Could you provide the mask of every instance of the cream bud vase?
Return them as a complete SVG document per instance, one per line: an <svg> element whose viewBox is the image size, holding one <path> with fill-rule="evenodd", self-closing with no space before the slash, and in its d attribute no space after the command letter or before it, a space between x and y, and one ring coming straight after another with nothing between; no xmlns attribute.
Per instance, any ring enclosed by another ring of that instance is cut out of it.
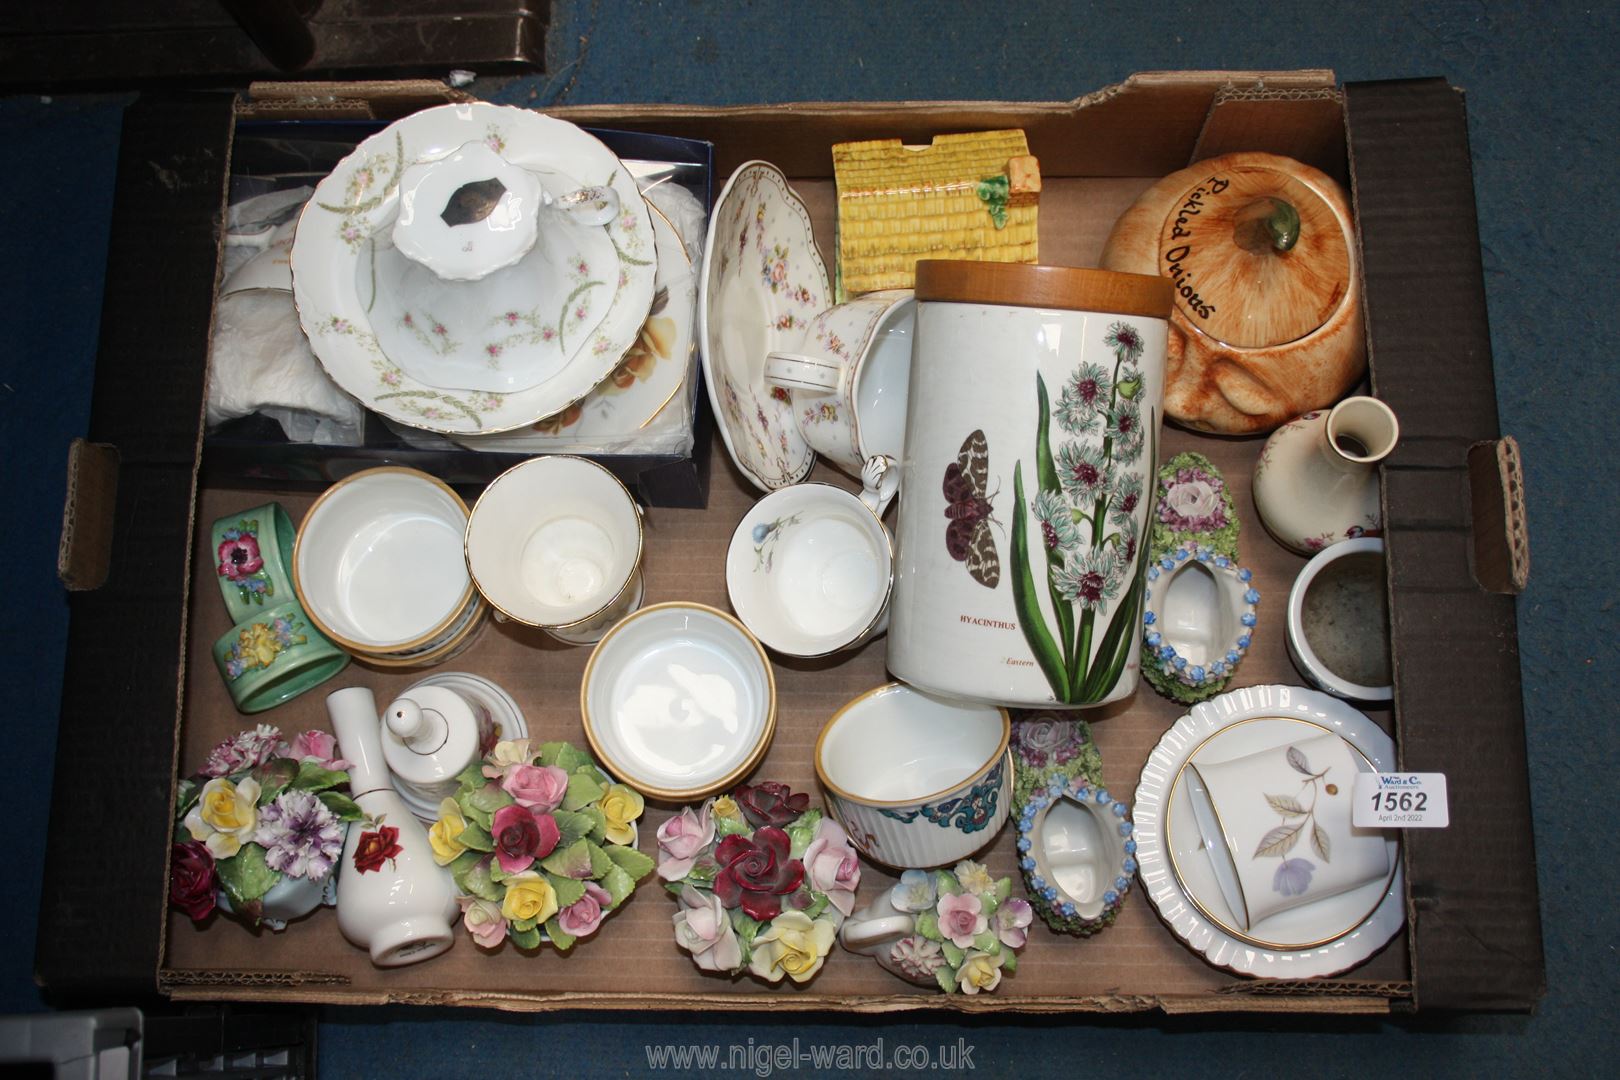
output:
<svg viewBox="0 0 1620 1080"><path fill-rule="evenodd" d="M1279 542L1301 554L1310 554L1344 540L1381 534L1381 511L1376 465L1395 449L1400 429L1392 409L1374 397L1349 397L1328 411L1309 412L1274 431L1261 451L1255 469L1252 495L1263 524Z"/></svg>
<svg viewBox="0 0 1620 1080"><path fill-rule="evenodd" d="M374 696L366 687L349 687L327 696L327 707L341 755L352 763L349 772L353 798L367 817L351 825L343 849L337 913L340 931L351 943L369 950L373 963L380 967L402 966L435 957L453 945L452 925L459 913L454 884L448 871L434 863L427 833L393 788L380 739L381 726Z"/></svg>

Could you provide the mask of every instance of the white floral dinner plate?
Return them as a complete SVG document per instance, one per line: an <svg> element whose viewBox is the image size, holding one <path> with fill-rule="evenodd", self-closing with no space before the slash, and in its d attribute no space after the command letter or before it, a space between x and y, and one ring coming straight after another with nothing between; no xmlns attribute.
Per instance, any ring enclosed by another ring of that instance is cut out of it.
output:
<svg viewBox="0 0 1620 1080"><path fill-rule="evenodd" d="M367 139L322 182L301 215L292 253L294 295L303 328L317 357L336 382L368 408L398 423L444 434L492 433L520 428L562 411L582 398L613 369L636 340L652 300L656 268L651 218L632 177L610 150L575 125L521 108L474 103L439 106L415 113ZM618 257L611 307L588 340L558 372L535 387L509 393L450 391L412 378L384 354L360 297L359 278L367 238L392 222L399 198L398 177L408 164L441 157L479 139L515 165L556 171L585 184L609 184L620 197L621 214L605 227Z"/></svg>
<svg viewBox="0 0 1620 1080"><path fill-rule="evenodd" d="M456 442L470 449L491 452L544 453L565 445L630 436L651 422L676 395L687 376L695 339L697 281L684 242L667 217L649 203L655 238L657 270L653 303L637 338L618 365L583 400L533 425L530 430L487 436L457 437Z"/></svg>
<svg viewBox="0 0 1620 1080"><path fill-rule="evenodd" d="M828 275L814 240L809 214L780 171L766 162L754 161L742 165L732 176L716 201L708 232L699 307L704 373L713 410L726 447L742 473L762 490L771 491L801 481L814 465L814 454L797 427L788 391L766 384L763 371L768 352L798 345L810 318L829 306Z"/></svg>
<svg viewBox="0 0 1620 1080"><path fill-rule="evenodd" d="M1289 979L1335 975L1359 965L1388 943L1404 923L1404 877L1397 850L1390 851L1394 870L1385 881L1272 916L1242 935L1224 904L1192 813L1185 783L1177 783L1190 760L1217 761L1284 744L1297 737L1301 723L1340 735L1378 771L1395 768L1394 741L1366 716L1339 699L1305 688L1267 685L1235 689L1196 706L1167 731L1144 765L1133 805L1138 872L1145 891L1161 917L1181 940L1216 966L1249 976Z"/></svg>

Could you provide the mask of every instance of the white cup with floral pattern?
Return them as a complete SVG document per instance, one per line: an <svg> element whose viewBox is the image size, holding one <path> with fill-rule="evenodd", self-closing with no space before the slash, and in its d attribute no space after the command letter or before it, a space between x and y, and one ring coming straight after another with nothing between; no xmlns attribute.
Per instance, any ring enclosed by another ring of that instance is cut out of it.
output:
<svg viewBox="0 0 1620 1080"><path fill-rule="evenodd" d="M797 352L770 352L765 365L766 382L792 392L796 423L807 442L822 457L854 475L873 456L903 457L912 344L916 319L915 299L911 290L888 290L869 294L823 311L811 320Z"/></svg>
<svg viewBox="0 0 1620 1080"><path fill-rule="evenodd" d="M879 519L899 474L886 459L878 458L866 468L871 479L858 495L823 483L802 483L777 490L756 502L736 527L727 553L726 580L731 606L745 626L770 649L787 656L814 657L858 647L886 631L888 602L893 582L893 539Z"/></svg>

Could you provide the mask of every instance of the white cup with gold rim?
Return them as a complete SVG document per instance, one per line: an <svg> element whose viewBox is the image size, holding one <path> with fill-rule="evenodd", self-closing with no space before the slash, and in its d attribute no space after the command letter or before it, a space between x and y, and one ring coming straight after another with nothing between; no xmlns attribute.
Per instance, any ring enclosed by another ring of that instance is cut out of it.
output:
<svg viewBox="0 0 1620 1080"><path fill-rule="evenodd" d="M599 640L615 623L639 607L644 591L640 568L645 541L642 512L624 484L608 470L584 458L559 455L533 458L504 472L488 485L475 504L466 527L465 558L474 585L495 610L497 621L509 620L536 627L565 642L587 645Z"/></svg>
<svg viewBox="0 0 1620 1080"><path fill-rule="evenodd" d="M445 659L478 628L485 610L468 576L459 541L469 519L465 502L448 484L426 473L403 467L385 466L360 471L332 485L314 502L299 525L293 552L294 587L307 615L323 634L363 661L384 666L420 666Z"/></svg>

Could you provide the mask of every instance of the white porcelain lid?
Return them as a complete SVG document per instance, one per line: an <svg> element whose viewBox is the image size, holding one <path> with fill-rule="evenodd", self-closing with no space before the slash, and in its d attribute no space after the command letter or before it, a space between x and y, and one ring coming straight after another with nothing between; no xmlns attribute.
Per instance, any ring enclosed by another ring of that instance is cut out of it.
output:
<svg viewBox="0 0 1620 1080"><path fill-rule="evenodd" d="M415 785L435 784L454 779L479 757L480 732L477 718L471 706L457 693L445 687L418 685L383 709L381 736L385 760L396 778Z"/></svg>

